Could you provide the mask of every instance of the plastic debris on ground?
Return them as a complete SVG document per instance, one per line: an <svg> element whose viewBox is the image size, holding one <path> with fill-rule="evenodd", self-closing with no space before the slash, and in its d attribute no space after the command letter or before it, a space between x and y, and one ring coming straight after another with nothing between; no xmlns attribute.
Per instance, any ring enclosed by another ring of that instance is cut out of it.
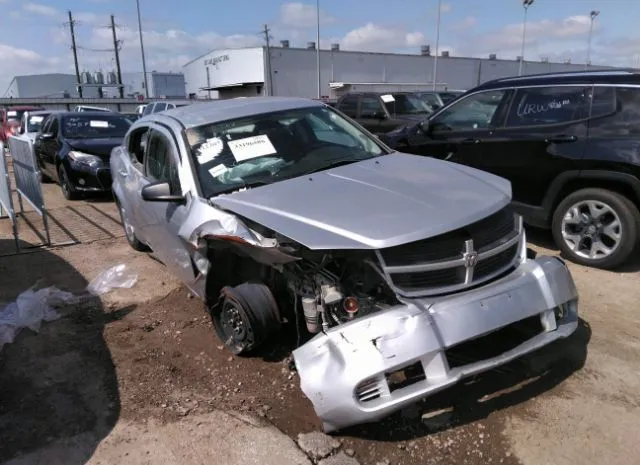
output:
<svg viewBox="0 0 640 465"><path fill-rule="evenodd" d="M132 288L137 282L138 276L135 272L128 270L125 264L119 264L106 270L99 275L88 285L87 290L91 295L99 296L107 293L116 288Z"/></svg>
<svg viewBox="0 0 640 465"><path fill-rule="evenodd" d="M39 332L42 321L52 321L58 319L59 315L55 310L56 306L78 302L78 298L71 293L62 291L54 287L47 287L35 291L35 286L20 294L15 301L0 309L0 351L5 344L13 342L18 333L24 328L28 328L35 332Z"/></svg>

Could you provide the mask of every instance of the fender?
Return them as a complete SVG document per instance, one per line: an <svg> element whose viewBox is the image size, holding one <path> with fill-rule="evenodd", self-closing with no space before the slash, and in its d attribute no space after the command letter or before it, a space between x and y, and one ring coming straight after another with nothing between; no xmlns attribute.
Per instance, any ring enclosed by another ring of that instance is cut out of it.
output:
<svg viewBox="0 0 640 465"><path fill-rule="evenodd" d="M576 179L583 180L598 180L611 181L623 184L629 187L635 192L636 200L640 201L640 179L631 174L627 173L605 170L570 170L562 173L555 178L551 184L546 194L540 207L536 207L520 204L514 201L514 205L528 211L530 218L528 222L535 226L547 227L555 205L557 204L558 196L567 183Z"/></svg>

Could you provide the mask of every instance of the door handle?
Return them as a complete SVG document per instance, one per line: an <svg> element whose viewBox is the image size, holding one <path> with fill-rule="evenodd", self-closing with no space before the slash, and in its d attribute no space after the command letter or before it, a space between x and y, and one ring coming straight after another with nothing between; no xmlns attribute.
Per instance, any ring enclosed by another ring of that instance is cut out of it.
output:
<svg viewBox="0 0 640 465"><path fill-rule="evenodd" d="M119 170L118 172L121 176L126 177L127 177L129 173L125 170Z"/></svg>
<svg viewBox="0 0 640 465"><path fill-rule="evenodd" d="M471 144L479 144L481 141L481 139L473 138L469 138L461 141L461 143L466 145Z"/></svg>
<svg viewBox="0 0 640 465"><path fill-rule="evenodd" d="M555 144L564 143L571 143L577 141L577 137L574 135L558 135L545 139L546 144L547 143L557 143Z"/></svg>

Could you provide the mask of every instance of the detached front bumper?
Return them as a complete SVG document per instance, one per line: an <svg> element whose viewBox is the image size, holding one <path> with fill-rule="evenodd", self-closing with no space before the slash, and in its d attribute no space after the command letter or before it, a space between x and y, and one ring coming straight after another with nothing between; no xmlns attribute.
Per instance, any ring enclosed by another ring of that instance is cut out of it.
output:
<svg viewBox="0 0 640 465"><path fill-rule="evenodd" d="M405 406L454 384L463 378L492 369L572 334L578 326L578 294L569 270L561 260L551 257L541 257L523 263L506 277L476 289L438 299L413 299L400 306L350 322L319 335L293 352L303 391L311 401L327 432L380 419ZM525 337L514 341L503 351L478 359L479 352L470 351L475 357L465 358L471 343L503 342L502 331L512 331L521 334L525 325L529 333ZM395 384L393 374L406 369L415 374L410 379Z"/></svg>

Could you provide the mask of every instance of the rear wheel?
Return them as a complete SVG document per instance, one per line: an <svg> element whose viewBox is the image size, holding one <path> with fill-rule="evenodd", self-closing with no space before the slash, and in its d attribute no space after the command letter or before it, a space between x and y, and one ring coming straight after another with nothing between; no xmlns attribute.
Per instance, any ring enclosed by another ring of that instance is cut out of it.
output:
<svg viewBox="0 0 640 465"><path fill-rule="evenodd" d="M614 268L622 264L630 257L638 242L638 230L640 223L640 214L636 206L627 198L615 192L598 188L590 188L576 191L565 198L558 206L553 216L552 229L554 240L564 256L579 264L607 269Z"/></svg>
<svg viewBox="0 0 640 465"><path fill-rule="evenodd" d="M119 201L116 200L116 204L117 204L120 215L121 221L125 234L126 239L130 245L134 250L142 252L149 251L149 247L138 239L135 233L135 228L128 217L127 213L121 205Z"/></svg>
<svg viewBox="0 0 640 465"><path fill-rule="evenodd" d="M81 197L80 193L74 188L70 181L65 168L63 165L60 165L59 170L59 180L61 189L64 196L67 200L76 200Z"/></svg>
<svg viewBox="0 0 640 465"><path fill-rule="evenodd" d="M212 316L215 329L219 337L227 348L236 355L248 353L258 347L271 336L280 329L281 323L278 308L274 297L268 287L262 284L245 283L235 287L225 287L222 291L222 303L213 310Z"/></svg>

